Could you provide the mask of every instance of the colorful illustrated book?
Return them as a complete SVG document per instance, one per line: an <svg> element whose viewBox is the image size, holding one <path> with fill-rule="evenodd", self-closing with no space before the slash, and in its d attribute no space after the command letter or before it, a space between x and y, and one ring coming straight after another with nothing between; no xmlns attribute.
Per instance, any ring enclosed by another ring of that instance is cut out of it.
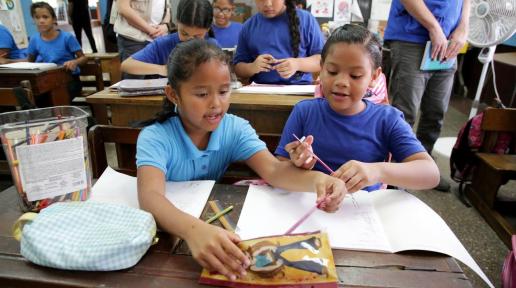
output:
<svg viewBox="0 0 516 288"><path fill-rule="evenodd" d="M420 70L427 71L444 70L451 69L455 63L456 59L456 57L445 61L433 60L431 57L431 53L432 49L431 41L427 41L424 52L420 67Z"/></svg>
<svg viewBox="0 0 516 288"><path fill-rule="evenodd" d="M203 284L231 287L295 287L336 288L338 280L333 256L326 233L316 232L310 233L273 236L251 239L240 242L239 246L250 259L251 263L245 276L232 281L220 274L212 273L204 269L199 282Z"/></svg>

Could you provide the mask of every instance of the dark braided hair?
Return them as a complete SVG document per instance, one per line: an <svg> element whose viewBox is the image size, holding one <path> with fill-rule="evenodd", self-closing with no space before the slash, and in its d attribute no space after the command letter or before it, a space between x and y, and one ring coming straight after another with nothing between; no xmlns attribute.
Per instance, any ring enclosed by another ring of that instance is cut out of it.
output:
<svg viewBox="0 0 516 288"><path fill-rule="evenodd" d="M343 42L349 44L361 44L369 54L373 69L381 68L382 60L382 44L378 37L362 26L353 24L345 24L334 31L328 39L323 48L321 55L321 63L324 63L326 57L330 50L332 45L334 44Z"/></svg>
<svg viewBox="0 0 516 288"><path fill-rule="evenodd" d="M180 97L180 89L181 83L188 80L199 66L200 65L207 62L212 59L217 60L229 67L229 59L225 53L218 46L203 39L192 39L192 40L179 43L172 51L168 59L167 68L168 72L167 76L169 84L176 94ZM179 115L175 112L175 105L166 97L164 97L162 110L156 114L155 118L137 123L133 126L141 127L149 125L157 122L161 123L172 117Z"/></svg>
<svg viewBox="0 0 516 288"><path fill-rule="evenodd" d="M177 12L177 22L185 25L208 29L208 36L214 38L214 34L211 28L212 23L213 19L213 10L212 6L208 0L182 0L178 3Z"/></svg>
<svg viewBox="0 0 516 288"><path fill-rule="evenodd" d="M297 15L296 9L296 5L294 0L285 0L286 10L288 15L289 27L291 39L291 46L294 59L295 58L297 58L299 54L300 37L300 33L299 29L300 25L300 21Z"/></svg>

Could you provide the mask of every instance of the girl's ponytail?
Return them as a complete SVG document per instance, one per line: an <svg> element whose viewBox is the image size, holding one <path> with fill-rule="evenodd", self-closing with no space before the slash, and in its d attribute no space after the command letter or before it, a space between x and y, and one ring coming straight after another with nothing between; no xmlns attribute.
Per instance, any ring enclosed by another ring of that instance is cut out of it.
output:
<svg viewBox="0 0 516 288"><path fill-rule="evenodd" d="M292 46L291 46L294 59L295 58L297 58L299 54L300 37L299 26L300 28L300 23L299 19L297 15L296 8L294 1L295 0L285 0L286 9L288 16L290 31L291 40Z"/></svg>

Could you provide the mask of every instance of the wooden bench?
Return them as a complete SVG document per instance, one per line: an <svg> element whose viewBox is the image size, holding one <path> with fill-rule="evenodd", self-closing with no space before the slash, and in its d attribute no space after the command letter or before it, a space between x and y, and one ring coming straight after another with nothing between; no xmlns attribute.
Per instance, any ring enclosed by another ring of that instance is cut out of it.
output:
<svg viewBox="0 0 516 288"><path fill-rule="evenodd" d="M508 180L516 180L516 109L498 109L490 108L485 111L481 127L484 134L483 144L479 151L476 155L479 160L473 176L472 183L466 187L466 194L471 203L479 212L507 246L510 247L511 235L516 234L515 226L510 223L505 216L516 216L516 199L505 199L499 196L498 193L501 186L507 184ZM512 137L509 154L494 154L488 152L493 150L500 133L510 133Z"/></svg>

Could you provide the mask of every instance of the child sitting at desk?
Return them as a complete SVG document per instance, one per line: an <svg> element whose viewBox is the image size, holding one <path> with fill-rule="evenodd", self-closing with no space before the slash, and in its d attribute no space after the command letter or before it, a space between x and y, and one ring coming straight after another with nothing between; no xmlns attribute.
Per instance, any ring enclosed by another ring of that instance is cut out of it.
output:
<svg viewBox="0 0 516 288"><path fill-rule="evenodd" d="M275 152L281 160L289 160L299 167L310 170L327 171L312 155L312 151L334 171L332 175L345 181L348 191L353 192L363 189L370 191L378 189L381 182L391 185L411 189L427 189L435 187L439 181L439 172L435 163L415 136L410 127L404 120L401 111L387 105L378 105L363 99L368 87L374 86L381 72L381 45L377 37L361 26L355 25L343 25L332 34L323 48L321 77L322 91L325 97L301 101L294 108L284 128L279 145ZM300 136L308 136L302 144L294 138L293 134ZM383 162L389 153L397 163Z"/></svg>
<svg viewBox="0 0 516 288"><path fill-rule="evenodd" d="M163 230L178 236L186 241L195 259L204 267L212 271L217 271L234 280L237 275L243 275L250 261L236 245L240 240L236 234L208 224L179 210L165 198L165 181L182 181L208 179L218 180L231 162L243 161L269 183L275 186L291 190L317 192L318 200L326 211L337 211L345 193L344 184L341 180L316 171L310 171L297 168L288 161L280 161L271 154L246 120L230 114L226 114L229 106L230 88L230 73L229 64L224 52L215 45L204 40L197 39L182 43L176 46L169 60L168 66L169 72L163 111L140 133L137 144L137 168L138 194L140 206L151 213Z"/></svg>
<svg viewBox="0 0 516 288"><path fill-rule="evenodd" d="M212 41L218 45L210 29L213 19L213 10L211 4L206 0L181 0L178 5L177 10L177 24L178 32L163 36L156 39L141 50L122 62L121 67L122 72L124 72L135 75L156 75L167 76L167 61L170 54L176 45L182 42L196 38L198 39L207 38L208 41Z"/></svg>
<svg viewBox="0 0 516 288"><path fill-rule="evenodd" d="M5 64L14 62L25 61L27 57L26 53L26 49L18 49L13 37L8 29L4 25L0 24L0 64Z"/></svg>
<svg viewBox="0 0 516 288"><path fill-rule="evenodd" d="M216 39L222 48L233 48L237 46L239 34L242 28L242 24L237 22L229 21L232 15L234 10L234 0L213 0L213 6L214 22L211 27Z"/></svg>
<svg viewBox="0 0 516 288"><path fill-rule="evenodd" d="M317 21L310 13L304 10L296 9L294 1L290 0L256 0L256 5L259 12L245 22L239 37L238 44L234 58L235 70L236 75L241 78L249 78L254 82L266 84L312 84L312 72L320 72L320 55L323 45L323 38Z"/></svg>
<svg viewBox="0 0 516 288"><path fill-rule="evenodd" d="M32 4L30 9L32 18L35 22L40 33L32 36L29 43L28 50L28 62L38 62L55 63L59 65L63 65L65 69L71 71L72 79L67 86L71 97L79 96L82 89L82 85L79 78L80 70L79 66L86 63L87 59L83 52L81 47L74 36L69 33L56 28L57 18L54 10L47 2L37 2Z"/></svg>

